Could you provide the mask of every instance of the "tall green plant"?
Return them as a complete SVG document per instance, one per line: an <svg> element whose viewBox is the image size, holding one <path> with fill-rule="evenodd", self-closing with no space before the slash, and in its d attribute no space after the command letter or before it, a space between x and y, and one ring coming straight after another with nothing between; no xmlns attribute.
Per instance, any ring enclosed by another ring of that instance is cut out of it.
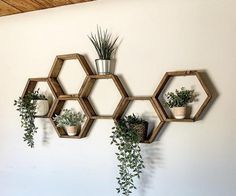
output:
<svg viewBox="0 0 236 196"><path fill-rule="evenodd" d="M113 128L111 139L112 138L111 144L115 144L118 149L117 158L120 163L118 166L119 170L119 177L117 177L118 182L119 186L117 189L118 193L121 193L126 196L129 196L133 189L136 189L136 186L134 184L134 178L136 177L140 178L140 174L141 174L144 167L144 163L142 159L141 153L141 149L139 145L140 140L141 140L140 136L134 128L134 125L145 123L145 121L138 117L134 115L126 116L118 121Z"/></svg>
<svg viewBox="0 0 236 196"><path fill-rule="evenodd" d="M29 145L32 149L34 146L34 134L37 133L37 129L38 129L35 125L36 104L36 100L46 100L46 97L43 95L39 93L39 89L33 92L29 92L23 97L19 97L18 100L14 100L14 104L17 108L17 111L19 111L21 119L21 127L25 128L24 129L24 134L23 138L25 142L26 140L28 147Z"/></svg>
<svg viewBox="0 0 236 196"><path fill-rule="evenodd" d="M179 90L176 89L175 92L169 92L166 94L165 95L167 99L166 104L167 106L171 108L176 107L183 107L187 105L189 103L193 102L195 97L194 92L194 90L187 90L183 87Z"/></svg>
<svg viewBox="0 0 236 196"><path fill-rule="evenodd" d="M114 51L115 51L115 44L118 38L117 36L115 39L112 39L112 34L107 31L109 30L102 30L101 27L97 27L97 31L96 34L91 33L90 37L89 35L88 37L94 46L100 59L106 60L110 60Z"/></svg>

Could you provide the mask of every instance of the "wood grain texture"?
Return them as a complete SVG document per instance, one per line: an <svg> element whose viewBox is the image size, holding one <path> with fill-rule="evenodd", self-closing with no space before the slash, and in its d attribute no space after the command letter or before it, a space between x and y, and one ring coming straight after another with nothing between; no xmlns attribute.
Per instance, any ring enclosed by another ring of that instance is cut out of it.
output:
<svg viewBox="0 0 236 196"><path fill-rule="evenodd" d="M11 6L21 11L22 12L32 11L34 10L43 9L44 7L38 3L34 1L30 0L4 0L2 0L6 3L10 6Z"/></svg>
<svg viewBox="0 0 236 196"><path fill-rule="evenodd" d="M125 89L119 79L118 76L111 74L107 74L109 75L88 75L86 78L79 95L79 98L83 106L88 113L91 119L114 119L121 115L122 115L122 110L123 112L126 105L126 104L124 101L127 96L128 98L128 95ZM107 79L112 81L115 85L121 96L121 98L116 108L113 113L114 114L108 115L100 115L96 113L93 107L88 98L91 93L91 92L96 81L103 79L101 80Z"/></svg>
<svg viewBox="0 0 236 196"><path fill-rule="evenodd" d="M21 13L21 10L16 8L17 7L12 6L8 4L3 1L0 1L0 16L6 16L4 15L14 14Z"/></svg>
<svg viewBox="0 0 236 196"><path fill-rule="evenodd" d="M56 97L60 97L59 96L64 94L64 92L62 88L56 78L48 78L49 84L53 89L55 93Z"/></svg>
<svg viewBox="0 0 236 196"><path fill-rule="evenodd" d="M95 1L93 0L0 0L0 16L10 15L15 14L21 13L38 10L50 8L67 5L81 3L92 1Z"/></svg>
<svg viewBox="0 0 236 196"><path fill-rule="evenodd" d="M92 75L94 74L93 71L83 55L76 53L73 54L59 55L55 57L55 59L52 67L49 73L48 77L51 78L57 78L61 70L63 65L66 60L77 60L79 61L81 66L86 74L87 75Z"/></svg>
<svg viewBox="0 0 236 196"><path fill-rule="evenodd" d="M162 116L159 111L155 104L153 99L151 98L153 97L143 96L130 96L123 99L125 100L121 103L123 104L119 106L119 111L115 117L114 116L114 121L117 122L124 115L127 108L129 104L134 101L146 101L150 102L150 103L154 109L157 115L157 117L160 121L150 132L145 140L146 141L140 142L143 143L152 143L156 138L165 123L164 118L163 120Z"/></svg>
<svg viewBox="0 0 236 196"><path fill-rule="evenodd" d="M157 88L152 96L129 96L126 91L118 76L112 74L106 75L94 75L92 70L87 62L83 56L79 54L68 54L66 55L60 55L56 57L48 78L32 78L28 79L26 86L22 95L23 97L29 91L33 91L35 88L38 82L46 82L49 86L55 98L54 103L51 108L49 114L44 117L49 117L60 138L67 138L78 139L86 137L94 121L98 119L112 119L116 122L120 119L125 112L129 104L134 101L149 101L154 109L160 121L151 131L148 135L146 139L143 143L151 143L155 141L162 129L166 122L193 122L198 119L210 101L212 97L211 91L209 89L200 72L195 70L179 71L170 72L166 72L164 76L160 82ZM165 111L163 106L159 99L160 94L161 94L169 80L173 77L177 77L180 76L195 76L199 81L207 96L203 103L193 118L179 119L173 119L169 117ZM98 115L95 111L93 107L88 98L91 92L96 81L101 80L108 79L114 83L121 96L120 101L112 115ZM81 131L75 136L68 136L66 132L63 128L57 127L57 124L53 121L53 117L55 117L55 115L59 115L63 108L66 101L75 99L80 105L86 116L86 120L83 125ZM78 94L72 94L68 95L64 94L63 90L57 80L57 78L65 60L75 59L79 60L81 65L86 73L86 77Z"/></svg>
<svg viewBox="0 0 236 196"><path fill-rule="evenodd" d="M58 96L61 95L65 94L63 89L60 84L58 80L58 77L61 71L65 61L70 60L78 60L79 62L79 67L80 65L87 76L95 74L93 72L93 71L83 55L76 53L72 54L70 54L60 55L56 56L56 57L53 64L48 76L49 80L51 84ZM90 78L86 77L80 89L78 89L78 93L76 92L75 92L76 94L69 96L74 96L78 97L81 94L87 83L86 81Z"/></svg>
<svg viewBox="0 0 236 196"><path fill-rule="evenodd" d="M207 85L201 76L200 71L194 70L183 70L185 71L180 71L166 72L156 89L152 97L153 101L163 118L166 122L193 122L199 119L204 110L212 98L212 95ZM197 78L201 85L207 96L203 103L200 107L196 113L193 118L187 119L173 119L168 116L162 104L159 99L159 97L166 86L169 80L173 77L178 77L181 76L194 76Z"/></svg>
<svg viewBox="0 0 236 196"><path fill-rule="evenodd" d="M34 91L36 86L38 82L42 82L47 83L47 84L49 87L50 91L51 91L53 96L55 99L52 104L47 115L45 116L39 116L41 117L35 116L38 118L50 118L50 117L52 113L52 111L57 103L57 100L58 94L54 89L49 80L49 78L29 78L22 94L22 97L24 97L27 93L32 92Z"/></svg>
<svg viewBox="0 0 236 196"><path fill-rule="evenodd" d="M52 112L50 116L50 120L57 133L60 138L64 138L79 139L87 136L88 133L94 121L95 120L90 118L90 117L84 109L84 107L82 106L80 101L78 97L69 95L62 95L60 96L59 96L54 107L53 106ZM85 113L86 118L85 122L83 124L79 133L75 136L69 136L66 132L64 128L58 127L56 122L53 119L55 116L60 114L63 109L64 106L66 101L71 101L69 100L74 100L78 101L78 103L82 108L84 115Z"/></svg>

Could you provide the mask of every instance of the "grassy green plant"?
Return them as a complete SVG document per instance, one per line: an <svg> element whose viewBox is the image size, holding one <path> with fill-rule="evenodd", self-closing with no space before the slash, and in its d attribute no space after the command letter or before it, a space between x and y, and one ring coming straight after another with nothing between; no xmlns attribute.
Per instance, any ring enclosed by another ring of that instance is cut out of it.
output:
<svg viewBox="0 0 236 196"><path fill-rule="evenodd" d="M39 93L39 89L33 92L29 92L23 97L19 97L18 100L14 100L14 104L17 108L17 111L21 112L20 113L21 121L21 127L25 128L24 129L24 134L23 138L25 142L26 140L28 147L29 145L32 149L34 146L34 134L37 133L37 129L38 129L35 125L34 121L35 123L36 105L36 100L47 100L45 96L44 95Z"/></svg>
<svg viewBox="0 0 236 196"><path fill-rule="evenodd" d="M187 105L189 103L193 102L195 97L194 92L194 90L187 90L183 87L179 90L176 89L175 92L169 92L166 94L165 95L167 100L165 104L169 107L171 108L176 107L183 107Z"/></svg>
<svg viewBox="0 0 236 196"><path fill-rule="evenodd" d="M144 163L142 159L141 153L141 149L139 145L140 140L141 140L140 136L135 128L134 130L135 125L143 124L147 122L133 114L133 115L123 117L122 119L115 123L115 127L113 129L111 138L112 138L111 144L115 144L118 149L117 158L119 162L118 169L119 167L119 177L117 177L118 182L119 186L117 189L118 193L122 193L123 195L128 196L131 194L133 189L136 189L133 178L138 177L139 179L141 174L144 167Z"/></svg>
<svg viewBox="0 0 236 196"><path fill-rule="evenodd" d="M115 50L115 44L117 41L118 37L117 37L114 39L112 39L112 34L107 31L109 30L102 30L101 27L97 27L97 31L96 34L91 33L90 37L89 35L88 37L94 46L100 59L106 60L110 60Z"/></svg>
<svg viewBox="0 0 236 196"><path fill-rule="evenodd" d="M64 109L63 108L62 113L63 114L57 115L52 119L56 122L57 122L57 126L59 127L70 126L77 126L81 125L84 121L85 117L85 115L80 112L76 112L72 109Z"/></svg>

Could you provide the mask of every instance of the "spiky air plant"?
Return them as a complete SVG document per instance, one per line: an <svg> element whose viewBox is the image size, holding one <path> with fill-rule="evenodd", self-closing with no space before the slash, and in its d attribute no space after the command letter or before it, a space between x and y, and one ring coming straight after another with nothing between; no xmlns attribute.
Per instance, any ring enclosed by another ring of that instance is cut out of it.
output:
<svg viewBox="0 0 236 196"><path fill-rule="evenodd" d="M116 48L115 45L118 39L118 37L112 38L112 34L107 31L109 30L102 30L101 27L97 27L97 31L94 35L92 32L90 36L88 36L88 37L94 46L100 59L105 60L110 60Z"/></svg>

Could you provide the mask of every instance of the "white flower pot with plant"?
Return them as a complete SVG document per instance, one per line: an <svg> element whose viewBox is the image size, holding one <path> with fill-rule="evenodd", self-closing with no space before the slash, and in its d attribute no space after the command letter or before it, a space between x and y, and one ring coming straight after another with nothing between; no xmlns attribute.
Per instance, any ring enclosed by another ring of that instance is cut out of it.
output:
<svg viewBox="0 0 236 196"><path fill-rule="evenodd" d="M32 103L33 101L36 106L35 112L35 116L39 117L46 116L48 114L49 108L49 104L48 100L44 94L40 94L39 91L39 89L36 91L34 91L39 93L35 94L32 98L32 102L31 100Z"/></svg>
<svg viewBox="0 0 236 196"><path fill-rule="evenodd" d="M47 114L49 109L48 102L48 101L44 95L39 93L39 89L33 92L29 92L23 97L19 97L19 99L14 101L14 105L18 106L17 107L17 111L21 112L20 113L21 120L21 124L24 129L25 133L23 138L31 148L34 147L34 134L37 133L37 128L34 123L36 115L37 116L43 116Z"/></svg>
<svg viewBox="0 0 236 196"><path fill-rule="evenodd" d="M35 100L36 104L36 112L35 116L46 116L48 114L49 108L49 103L47 99L42 97L43 98L41 98L37 100Z"/></svg>
<svg viewBox="0 0 236 196"><path fill-rule="evenodd" d="M112 137L111 135L112 140L111 144L115 144L118 148L118 152L116 153L119 164L118 163L119 171L119 177L117 177L118 183L119 185L117 189L118 193L122 192L121 193L126 196L130 195L132 190L136 188L134 184L134 178L136 177L140 178L140 176L144 167L144 163L142 159L141 153L141 149L139 143L144 141L147 136L148 122L138 117L133 114L133 115L123 117L122 119L115 123L115 127L113 127Z"/></svg>
<svg viewBox="0 0 236 196"><path fill-rule="evenodd" d="M60 127L64 128L69 136L74 136L79 134L81 128L81 124L84 122L85 116L85 115L80 112L76 112L72 109L63 109L61 114L60 115L56 115L53 119L57 124L58 127Z"/></svg>
<svg viewBox="0 0 236 196"><path fill-rule="evenodd" d="M194 101L194 90L187 90L183 87L179 90L176 89L175 92L167 92L169 93L165 94L166 98L167 99L165 104L170 108L172 113L174 117L174 118L178 119L182 119L186 118L186 113L187 109L186 108L188 104Z"/></svg>
<svg viewBox="0 0 236 196"><path fill-rule="evenodd" d="M97 74L102 75L110 74L111 72L111 60L115 50L116 49L115 44L118 38L112 39L112 35L107 30L103 30L99 27L97 27L97 34L90 33L92 34L89 36L88 37L94 46L96 50L99 57L99 59L96 59L95 62L96 66Z"/></svg>

